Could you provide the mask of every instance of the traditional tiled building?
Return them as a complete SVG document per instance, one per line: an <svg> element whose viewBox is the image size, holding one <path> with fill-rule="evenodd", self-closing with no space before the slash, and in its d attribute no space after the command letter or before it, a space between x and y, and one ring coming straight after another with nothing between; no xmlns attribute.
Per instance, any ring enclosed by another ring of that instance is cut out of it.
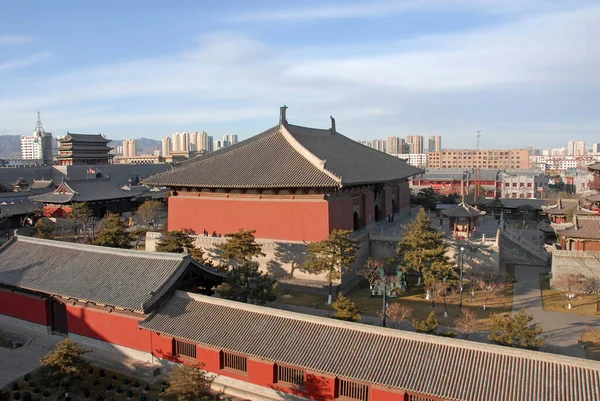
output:
<svg viewBox="0 0 600 401"><path fill-rule="evenodd" d="M584 207L581 199L567 199L559 198L555 205L542 206L542 210L548 215L551 223L569 223L573 215L594 215L598 213Z"/></svg>
<svg viewBox="0 0 600 401"><path fill-rule="evenodd" d="M600 215L582 215L574 214L572 225L564 228L555 230L562 250L579 251L600 251Z"/></svg>
<svg viewBox="0 0 600 401"><path fill-rule="evenodd" d="M87 165L108 164L112 162L113 155L109 153L112 148L108 147L109 140L105 138L100 134L80 134L68 133L63 137L58 139L58 154L56 158L56 164L61 165Z"/></svg>
<svg viewBox="0 0 600 401"><path fill-rule="evenodd" d="M333 229L356 230L373 224L392 214L409 208L409 191L407 178L422 171L397 158L369 148L342 135L336 131L334 119L330 129L317 129L288 124L282 107L280 124L242 142L186 162L181 167L144 180L146 184L171 187L172 195L169 199L168 230L189 229L197 233L204 231L222 233L234 232L241 228L255 229L257 238L280 240L315 241L325 239Z"/></svg>
<svg viewBox="0 0 600 401"><path fill-rule="evenodd" d="M32 200L44 204L44 215L47 217L56 217L65 218L72 209L72 204L86 202L96 217L103 217L107 212L116 213L122 213L131 211L136 206L131 202L138 194L137 192L126 191L118 187L107 178L101 178L97 179L71 180L64 181L53 191L29 197Z"/></svg>
<svg viewBox="0 0 600 401"><path fill-rule="evenodd" d="M415 191L427 188L432 188L437 194L444 195L449 195L453 194L466 196L470 194L474 194L477 190L479 200L486 198L495 198L501 191L501 177L500 172L496 169L481 169L478 171L474 169L429 169L424 173L415 175L411 180L411 188Z"/></svg>
<svg viewBox="0 0 600 401"><path fill-rule="evenodd" d="M270 399L286 399L289 394L320 401L344 400L369 401L556 401L597 401L600 396L600 363L555 355L340 321L209 297L212 287L222 281L221 273L197 263L186 255L130 251L31 238L15 237L0 249L0 323L6 327L17 326L42 334L55 333L69 336L84 346L108 350L152 363L175 362L191 364L202 362L206 370L217 375L214 384L227 386L228 394L235 389L254 390Z"/></svg>

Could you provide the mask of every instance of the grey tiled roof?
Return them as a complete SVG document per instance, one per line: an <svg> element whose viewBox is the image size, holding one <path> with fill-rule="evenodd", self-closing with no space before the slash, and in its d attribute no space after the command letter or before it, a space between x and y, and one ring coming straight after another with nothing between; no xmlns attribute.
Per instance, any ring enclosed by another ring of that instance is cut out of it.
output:
<svg viewBox="0 0 600 401"><path fill-rule="evenodd" d="M586 216L574 215L574 222L572 226L561 230L556 230L556 234L559 235L571 238L588 239L600 239L600 216Z"/></svg>
<svg viewBox="0 0 600 401"><path fill-rule="evenodd" d="M423 170L408 165L405 161L364 146L338 133L333 134L328 130L321 130L296 126L287 124L284 128L277 126L233 146L192 159L174 170L145 179L144 183L152 185L225 188L299 188L314 187L331 188L373 182L382 182L409 177Z"/></svg>
<svg viewBox="0 0 600 401"><path fill-rule="evenodd" d="M3 205L0 202L0 214L5 214L8 216L14 216L25 215L33 212L37 210L41 210L42 206L40 203L28 201L23 203L19 202L11 204Z"/></svg>
<svg viewBox="0 0 600 401"><path fill-rule="evenodd" d="M463 202L457 205L457 206L443 211L442 214L447 217L474 217L486 214L486 212L477 209Z"/></svg>
<svg viewBox="0 0 600 401"><path fill-rule="evenodd" d="M477 401L597 401L600 396L600 363L538 352L514 349L491 345L351 323L240 303L177 291L163 307L139 324L143 328L208 346L341 377L410 391L450 400Z"/></svg>
<svg viewBox="0 0 600 401"><path fill-rule="evenodd" d="M583 214L581 215L590 214L597 214L593 211L589 210L582 207L579 199L565 199L559 198L556 204L543 207L543 209L547 214L554 215L560 215L567 214L571 209L574 214Z"/></svg>
<svg viewBox="0 0 600 401"><path fill-rule="evenodd" d="M69 141L69 137L75 142L81 141L82 142L96 142L107 143L111 141L107 139L100 134L84 134L69 133L63 138L57 140L61 142Z"/></svg>
<svg viewBox="0 0 600 401"><path fill-rule="evenodd" d="M54 241L18 236L0 248L0 285L12 286L39 292L128 309L140 312L144 311L168 289L175 279L185 272L190 259L181 254L161 253L152 253Z"/></svg>
<svg viewBox="0 0 600 401"><path fill-rule="evenodd" d="M67 203L72 201L79 202L97 201L104 200L131 198L137 196L138 192L125 191L118 187L108 178L99 179L67 180L62 184L53 192L32 196L31 199L38 202L49 203ZM75 194L60 194L61 185L64 185L71 191Z"/></svg>

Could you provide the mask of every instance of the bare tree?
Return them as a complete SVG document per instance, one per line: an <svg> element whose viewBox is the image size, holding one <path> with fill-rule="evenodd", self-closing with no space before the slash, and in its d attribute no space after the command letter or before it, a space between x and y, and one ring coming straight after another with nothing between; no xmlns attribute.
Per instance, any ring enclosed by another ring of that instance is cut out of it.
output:
<svg viewBox="0 0 600 401"><path fill-rule="evenodd" d="M372 259L368 259L366 264L360 269L358 273L362 276L366 278L368 282L371 290L373 287L380 279L380 270L383 265L381 261L374 260Z"/></svg>
<svg viewBox="0 0 600 401"><path fill-rule="evenodd" d="M401 304L398 302L394 302L389 305L386 309L386 317L388 327L399 329L410 323L412 316L413 308L406 305ZM379 312L378 314L380 318L383 318L383 313Z"/></svg>
<svg viewBox="0 0 600 401"><path fill-rule="evenodd" d="M488 304L492 301L496 299L505 289L507 284L505 278L501 275L493 273L495 274L485 274L481 276L474 279L475 287L481 290L483 298L483 310L486 310Z"/></svg>
<svg viewBox="0 0 600 401"><path fill-rule="evenodd" d="M439 282L442 284L437 284L438 288L436 289L438 296L441 300L444 306L444 316L446 317L448 316L447 309L448 305L451 305L454 301L454 297L458 291L456 287L450 285L446 282Z"/></svg>
<svg viewBox="0 0 600 401"><path fill-rule="evenodd" d="M572 299L575 298L576 294L585 291L587 284L586 282L589 281L581 274L575 274L571 273L571 274L562 275L557 278L553 280L553 287L561 292L561 294L568 304L567 308L572 310Z"/></svg>
<svg viewBox="0 0 600 401"><path fill-rule="evenodd" d="M454 329L458 332L462 334L465 341L468 337L468 336L480 330L481 328L481 324L475 313L469 309L464 308L457 318L454 323Z"/></svg>

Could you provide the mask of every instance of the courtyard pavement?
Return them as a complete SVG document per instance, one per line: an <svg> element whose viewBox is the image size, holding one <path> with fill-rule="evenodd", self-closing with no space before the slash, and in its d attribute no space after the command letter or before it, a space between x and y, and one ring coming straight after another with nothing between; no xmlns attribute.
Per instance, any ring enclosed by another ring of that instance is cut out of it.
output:
<svg viewBox="0 0 600 401"><path fill-rule="evenodd" d="M540 273L548 273L549 269L544 267L525 265L516 265L515 270L516 282L514 286L513 301L513 312L517 313L524 307L528 313L534 315L534 322L542 326L544 334L548 335L545 348L546 351L575 357L586 358L585 349L578 343L582 334L585 330L584 326L587 325L593 328L600 328L600 317L587 316L578 314L547 311L543 310L539 277Z"/></svg>

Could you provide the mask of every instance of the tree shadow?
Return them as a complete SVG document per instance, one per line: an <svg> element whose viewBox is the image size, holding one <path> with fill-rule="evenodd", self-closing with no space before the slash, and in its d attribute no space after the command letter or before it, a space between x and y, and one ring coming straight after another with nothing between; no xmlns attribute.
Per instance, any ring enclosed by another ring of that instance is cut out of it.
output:
<svg viewBox="0 0 600 401"><path fill-rule="evenodd" d="M266 265L268 273L276 279L284 277L287 277L289 274L282 266L278 261L274 260L269 260Z"/></svg>
<svg viewBox="0 0 600 401"><path fill-rule="evenodd" d="M316 374L307 373L304 387L286 384L280 385L275 384L271 386L283 400L298 401L308 398L319 401L327 401L334 398L334 389L331 382L320 376L314 375Z"/></svg>
<svg viewBox="0 0 600 401"><path fill-rule="evenodd" d="M281 243L276 243L276 246L274 254L275 260L276 260L284 264L290 264L290 270L289 277L292 278L295 270L299 268L306 260L306 244L286 243Z"/></svg>

